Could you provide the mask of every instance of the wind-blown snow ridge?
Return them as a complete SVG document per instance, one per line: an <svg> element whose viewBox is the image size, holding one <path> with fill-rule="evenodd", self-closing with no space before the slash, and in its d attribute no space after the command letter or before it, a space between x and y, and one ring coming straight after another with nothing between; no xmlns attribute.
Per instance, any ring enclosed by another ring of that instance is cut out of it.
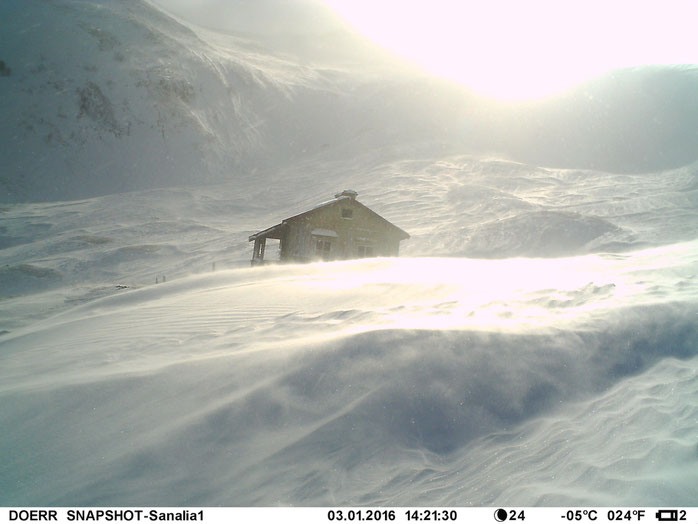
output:
<svg viewBox="0 0 698 524"><path fill-rule="evenodd" d="M371 47L340 49L355 37L342 33L317 35L313 42L204 30L138 0L0 1L0 134L1 138L0 232L0 505L39 506L317 505L689 506L698 498L698 321L698 191L696 78L692 70L640 70L615 73L541 106L497 106L372 53ZM358 190L361 201L412 235L401 247L401 258L249 268L249 234L315 206L346 186Z"/></svg>
<svg viewBox="0 0 698 524"><path fill-rule="evenodd" d="M540 459L546 473L531 486L514 486L503 462L490 454L506 453L510 467L532 460L513 443L527 440L538 450L539 417L584 439L587 403L594 398L602 417L610 418L624 388L643 387L634 377L686 369L677 359L695 361L698 348L695 243L622 256L540 260L385 259L226 271L184 279L94 301L0 338L2 425L16 429L2 437L4 493L12 503L138 504L400 504L412 500L477 505L521 502L601 504L609 495L598 485L616 466L564 446L558 429L549 437L560 452L578 457L571 463ZM686 484L694 470L680 468L695 444L687 430L691 411L684 411L673 427L681 438L671 445L664 427L643 427L647 439L636 453L659 453L668 460L653 475L671 475L684 494L668 498L678 503L695 494ZM616 503L646 503L648 481L634 481L644 461L627 462ZM500 475L472 492L452 479L483 461L482 468L495 468ZM632 440L645 419L653 420L653 402L636 400L632 424L618 426L613 436ZM100 445L119 432L127 437L123 445ZM553 479L561 476L576 489L573 497ZM696 374L683 372L685 387L696 389ZM35 432L32 411L41 412L43 432ZM18 457L39 454L43 457L32 466ZM39 408L51 397L56 415ZM87 427L84 419L90 411L97 418ZM671 411L673 404L665 397L657 398ZM425 489L426 482L440 487L437 493Z"/></svg>

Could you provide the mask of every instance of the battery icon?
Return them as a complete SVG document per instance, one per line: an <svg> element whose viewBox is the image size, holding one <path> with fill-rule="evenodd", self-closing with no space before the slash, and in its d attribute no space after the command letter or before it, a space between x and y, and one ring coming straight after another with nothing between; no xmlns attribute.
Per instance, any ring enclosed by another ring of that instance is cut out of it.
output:
<svg viewBox="0 0 698 524"><path fill-rule="evenodd" d="M678 510L672 509L663 509L657 511L655 515L658 521L678 521Z"/></svg>

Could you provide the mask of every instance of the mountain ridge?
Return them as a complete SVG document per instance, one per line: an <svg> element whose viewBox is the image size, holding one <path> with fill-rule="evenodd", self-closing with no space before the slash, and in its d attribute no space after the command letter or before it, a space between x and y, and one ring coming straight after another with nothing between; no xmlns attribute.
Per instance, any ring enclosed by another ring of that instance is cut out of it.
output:
<svg viewBox="0 0 698 524"><path fill-rule="evenodd" d="M314 47L324 50L321 57L303 45L287 48L285 40L217 33L180 21L144 0L93 2L62 0L50 4L29 0L19 9L11 2L0 2L0 41L4 66L0 84L0 111L8 117L0 121L0 135L7 142L1 157L0 202L64 201L152 188L205 185L259 177L271 184L278 183L281 168L326 157L351 160L358 155L396 160L422 153L429 157L468 154L494 156L546 167L576 168L635 173L680 167L698 159L693 145L698 139L698 103L692 95L698 85L695 68L657 68L615 72L546 101L512 104L484 99L451 82L431 77L376 51L374 60L370 45L345 57L340 47L361 42L348 33L318 36Z"/></svg>

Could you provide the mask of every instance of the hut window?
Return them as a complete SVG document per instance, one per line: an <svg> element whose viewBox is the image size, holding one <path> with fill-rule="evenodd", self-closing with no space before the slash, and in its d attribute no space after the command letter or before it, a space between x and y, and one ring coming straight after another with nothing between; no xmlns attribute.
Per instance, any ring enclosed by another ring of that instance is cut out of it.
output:
<svg viewBox="0 0 698 524"><path fill-rule="evenodd" d="M373 256L373 250L372 246L368 246L360 245L358 247L358 256L361 257L369 257Z"/></svg>
<svg viewBox="0 0 698 524"><path fill-rule="evenodd" d="M347 219L351 219L353 216L353 209L349 208L342 208L341 213L341 217Z"/></svg>

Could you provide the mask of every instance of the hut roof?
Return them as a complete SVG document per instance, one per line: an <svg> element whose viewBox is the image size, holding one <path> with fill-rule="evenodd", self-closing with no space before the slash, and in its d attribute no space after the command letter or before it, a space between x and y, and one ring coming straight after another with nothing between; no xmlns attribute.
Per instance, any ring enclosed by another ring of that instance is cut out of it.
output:
<svg viewBox="0 0 698 524"><path fill-rule="evenodd" d="M288 223L299 219L314 213L323 208L335 205L343 201L349 200L353 202L366 210L386 226L395 230L402 241L411 237L409 234L397 226L393 224L357 200L356 199L357 192L350 190L345 190L341 193L338 193L335 198L321 203L309 210L292 216L285 219L280 223L258 232L249 237L249 242L263 237L275 239L279 239Z"/></svg>

